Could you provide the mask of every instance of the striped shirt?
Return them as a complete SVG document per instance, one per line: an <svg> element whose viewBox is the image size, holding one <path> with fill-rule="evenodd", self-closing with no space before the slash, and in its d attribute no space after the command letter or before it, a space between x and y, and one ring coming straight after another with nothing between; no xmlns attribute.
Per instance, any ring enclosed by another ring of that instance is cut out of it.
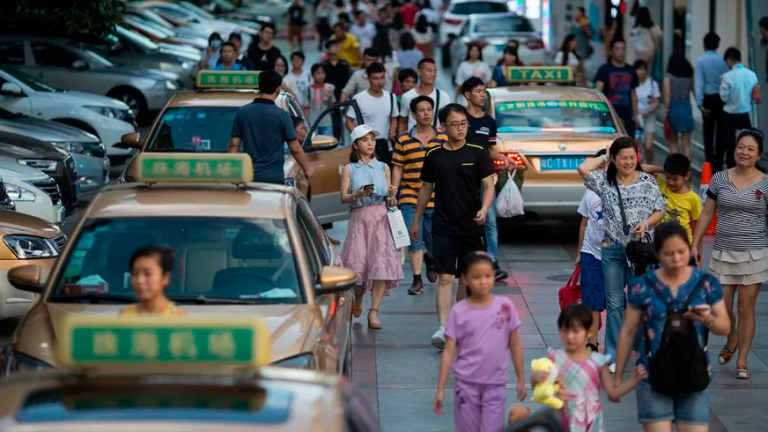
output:
<svg viewBox="0 0 768 432"><path fill-rule="evenodd" d="M739 191L728 178L728 170L716 172L711 181L706 195L717 202L717 219L714 250L739 251L760 250L768 247L768 234L766 230L766 218L768 191L768 176L763 177L760 181Z"/></svg>
<svg viewBox="0 0 768 432"><path fill-rule="evenodd" d="M422 183L420 177L427 150L441 146L447 142L447 135L443 132L435 130L436 136L424 145L415 135L415 125L410 131L400 134L395 145L392 160L393 165L403 166L403 176L400 184L399 195L399 205L405 205L409 204L413 205L417 205L419 192ZM434 191L428 204L428 208L434 208Z"/></svg>

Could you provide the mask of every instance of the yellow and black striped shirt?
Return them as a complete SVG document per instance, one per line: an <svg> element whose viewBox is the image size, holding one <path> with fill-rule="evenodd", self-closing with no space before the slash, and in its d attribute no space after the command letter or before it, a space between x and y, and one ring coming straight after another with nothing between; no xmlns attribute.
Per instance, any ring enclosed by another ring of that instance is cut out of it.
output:
<svg viewBox="0 0 768 432"><path fill-rule="evenodd" d="M441 146L447 142L447 136L444 132L436 130L436 134L434 138L424 145L414 136L415 127L408 132L403 133L398 136L393 152L392 163L403 167L403 176L400 183L399 196L399 205L409 204L416 205L418 201L419 191L422 185L420 178L421 172L427 151L433 148ZM434 191L428 204L428 208L434 208Z"/></svg>

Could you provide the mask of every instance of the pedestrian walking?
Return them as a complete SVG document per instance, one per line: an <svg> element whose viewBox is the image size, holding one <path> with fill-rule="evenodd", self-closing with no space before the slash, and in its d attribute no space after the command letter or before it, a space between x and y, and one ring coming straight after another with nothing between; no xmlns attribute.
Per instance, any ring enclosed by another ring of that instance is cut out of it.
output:
<svg viewBox="0 0 768 432"><path fill-rule="evenodd" d="M725 299L725 308L730 316L731 324L726 345L721 349L718 360L721 365L728 364L738 351L735 374L737 378L746 379L750 377L747 361L755 333L755 308L761 285L768 280L768 237L766 233L766 198L768 194L768 177L756 166L763 152L764 136L761 131L754 129L743 129L739 135L735 158L736 166L714 174L707 191L707 199L693 237L694 257L701 251L697 248L716 214L717 219L714 247L709 265L709 272L715 275L722 285ZM737 314L733 313L734 300L738 290Z"/></svg>
<svg viewBox="0 0 768 432"><path fill-rule="evenodd" d="M280 55L280 56L276 58L274 63L273 70L274 70L284 77L287 76L288 72L288 62L286 58L284 56Z"/></svg>
<svg viewBox="0 0 768 432"><path fill-rule="evenodd" d="M511 62L506 62L510 66L515 66L520 67L525 65L518 56L517 53L519 49L519 42L515 39L509 39L505 45L504 50L505 52L509 48L513 48L515 51L515 59ZM505 57L503 56L497 60L496 66L500 66L505 64Z"/></svg>
<svg viewBox="0 0 768 432"><path fill-rule="evenodd" d="M660 28L653 21L649 8L642 6L635 11L635 23L631 31L631 45L634 51L636 58L645 60L648 65L649 73L653 76L655 57L660 50L663 44L663 34Z"/></svg>
<svg viewBox="0 0 768 432"><path fill-rule="evenodd" d="M416 122L415 126L397 137L392 160L393 168L393 185L398 188L399 208L403 215L406 226L410 232L413 226L415 213L421 187L420 177L427 151L444 145L447 141L447 135L433 127L434 101L427 96L419 96L410 101L410 111ZM418 238L414 239L409 247L409 259L414 279L408 290L408 295L420 295L423 291L422 271L425 263L429 282L436 283L438 275L435 269L432 236L432 225L434 205L434 193L432 193L420 221ZM426 248L426 254L422 251Z"/></svg>
<svg viewBox="0 0 768 432"><path fill-rule="evenodd" d="M682 152L692 161L693 151L691 143L691 138L694 128L694 124L691 101L691 97L694 91L694 69L682 53L674 53L669 57L667 72L664 79L663 88L664 105L667 109L666 120L669 124L670 134L667 138L668 145L670 153L678 153L678 141L682 142Z"/></svg>
<svg viewBox="0 0 768 432"><path fill-rule="evenodd" d="M309 104L303 108L310 122L314 122L325 110L329 108L335 103L334 90L333 84L326 83L326 73L322 64L316 63L311 68L313 83L309 86L307 99ZM321 135L331 136L333 133L333 123L331 117L325 116L320 122L317 127L317 133Z"/></svg>
<svg viewBox="0 0 768 432"><path fill-rule="evenodd" d="M437 78L437 66L434 60L425 58L419 62L417 71L419 78L418 86L403 94L400 115L400 121L399 130L409 130L415 125L415 121L410 114L410 101L420 95L428 96L435 101L435 112L438 117L433 120L435 127L440 128L439 111L450 103L450 96L447 92L437 89L435 82Z"/></svg>
<svg viewBox="0 0 768 432"><path fill-rule="evenodd" d="M493 180L494 170L492 161L485 148L467 142L468 114L466 108L458 104L450 104L438 111L448 139L444 145L432 149L427 153L420 177L422 184L410 234L414 241L419 238L421 218L428 205L432 192L435 191L432 233L435 267L439 275L439 285L436 294L437 315L439 327L432 337L431 344L439 349L445 348L445 325L451 308L453 283L465 256L472 251L485 251L486 247L483 225L494 198ZM456 299L463 299L466 294L466 281L460 281Z"/></svg>
<svg viewBox="0 0 768 432"><path fill-rule="evenodd" d="M353 98L357 103L363 118L363 123L369 125L381 133L376 142L376 149L375 153L378 160L390 166L392 158L391 142L397 135L397 123L399 116L399 109L394 94L384 89L386 71L383 64L374 61L366 70L367 77L369 82L369 88L356 94ZM347 110L346 128L351 133L355 127L355 110Z"/></svg>
<svg viewBox="0 0 768 432"><path fill-rule="evenodd" d="M425 58L423 52L417 49L416 40L411 32L403 32L400 37L399 46L400 46L400 50L396 52L396 57L401 68L416 70L420 62Z"/></svg>
<svg viewBox="0 0 768 432"><path fill-rule="evenodd" d="M654 164L655 152L654 138L656 123L656 112L660 105L660 100L661 94L658 83L650 76L648 66L644 59L637 59L633 66L638 77L638 86L635 90L636 95L638 116L637 122L644 146L645 156L645 161L650 164Z"/></svg>
<svg viewBox="0 0 768 432"><path fill-rule="evenodd" d="M368 20L368 15L360 9L354 14L354 22L350 27L349 32L355 36L359 42L359 48L362 52L373 45L373 40L376 34L376 30L375 25Z"/></svg>
<svg viewBox="0 0 768 432"><path fill-rule="evenodd" d="M605 234L601 244L601 260L604 276L607 309L605 341L606 352L615 362L615 355L625 304L624 288L634 275L633 269L628 260L627 248L631 241L639 242L652 235L653 227L659 223L663 217L666 206L654 177L639 170L638 161L638 151L635 141L628 137L621 137L616 139L608 149L608 154L598 158L588 159L578 167L578 172L583 177L585 186L599 196L603 204L603 223ZM608 163L607 172L599 169L604 163ZM632 246L642 246L634 242Z"/></svg>
<svg viewBox="0 0 768 432"><path fill-rule="evenodd" d="M710 163L715 172L722 169L724 163L725 149L723 142L714 140L722 125L723 111L723 102L719 95L720 83L723 75L729 70L722 56L717 54L721 38L713 31L704 36L703 42L705 53L697 59L695 67L695 94L697 106L701 112L703 122L703 141L705 153L705 161Z"/></svg>
<svg viewBox="0 0 768 432"><path fill-rule="evenodd" d="M569 34L564 39L559 51L556 54L554 58L554 64L562 66L568 66L574 69L574 70L580 66L582 62L582 57L577 53L578 42L575 34Z"/></svg>
<svg viewBox="0 0 768 432"><path fill-rule="evenodd" d="M367 68L374 63L378 62L380 58L379 53L375 48L367 48L364 52L363 57L362 68L353 72L342 91L341 97L341 101L345 101L366 90L370 87L369 77L367 72ZM391 76L386 73L385 67L384 84L384 89L391 93L393 85ZM372 125L374 128L376 125Z"/></svg>
<svg viewBox="0 0 768 432"><path fill-rule="evenodd" d="M248 57L253 64L253 69L258 71L269 70L273 68L275 59L281 55L280 50L271 43L276 33L276 27L271 23L263 23L259 34L257 43L251 43L248 49Z"/></svg>
<svg viewBox="0 0 768 432"><path fill-rule="evenodd" d="M333 29L334 33L331 39L339 42L339 58L347 62L353 69L357 69L360 67L361 57L361 46L356 36L348 31L345 25L341 23L337 23Z"/></svg>
<svg viewBox="0 0 768 432"><path fill-rule="evenodd" d="M293 0L287 12L288 20L288 42L290 51L302 51L302 42L304 26L306 25L305 14L305 8L303 0Z"/></svg>
<svg viewBox="0 0 768 432"><path fill-rule="evenodd" d="M413 33L417 48L422 52L425 58L434 58L434 54L432 48L434 37L434 33L432 28L426 15L420 15L416 22Z"/></svg>
<svg viewBox="0 0 768 432"><path fill-rule="evenodd" d="M414 69L406 68L405 69L401 69L398 75L398 79L400 86L401 91L401 95L407 93L414 88L415 88L418 82L418 74ZM400 97L397 102L401 102Z"/></svg>
<svg viewBox="0 0 768 432"><path fill-rule="evenodd" d="M378 316L382 300L387 290L395 287L403 277L401 266L389 225L387 205L395 202L396 189L392 186L390 168L375 158L375 140L379 133L368 125L360 125L351 132L352 146L349 162L342 170L341 189L341 202L351 206L348 231L341 255L341 259L345 267L355 272L358 279L354 289L355 297L353 308L353 316L358 317L362 316L364 294L370 290L372 300L368 315L368 328L381 330L382 326Z"/></svg>
<svg viewBox="0 0 768 432"><path fill-rule="evenodd" d="M208 46L201 56L201 58L198 64L199 69L212 70L217 64L220 54L220 48L223 42L219 32L213 32L209 37L208 42Z"/></svg>
<svg viewBox="0 0 768 432"><path fill-rule="evenodd" d="M576 51L582 60L590 57L592 53L592 48L590 44L590 40L592 37L592 30L590 22L587 16L584 7L578 6L574 9L573 16L573 21L571 27L570 33L576 35Z"/></svg>
<svg viewBox="0 0 768 432"><path fill-rule="evenodd" d="M625 60L626 54L626 42L620 38L615 38L611 41L610 48L611 56L608 62L602 65L598 70L595 77L595 85L598 90L603 92L612 104L623 123L628 136L635 137L637 113L637 102L635 90L638 85L639 80L634 68L626 64Z"/></svg>
<svg viewBox="0 0 768 432"><path fill-rule="evenodd" d="M319 51L323 51L323 45L330 37L332 33L332 21L334 14L333 8L328 0L321 0L315 11L316 23L316 29L315 40Z"/></svg>
<svg viewBox="0 0 768 432"><path fill-rule="evenodd" d="M412 29L415 24L415 17L419 10L418 6L415 5L412 0L403 0L403 4L399 10L399 14L402 16L405 27Z"/></svg>
<svg viewBox="0 0 768 432"><path fill-rule="evenodd" d="M507 46L504 50L500 65L496 65L490 80L488 83L488 87L492 88L499 87L507 87L519 85L520 84L514 84L508 81L509 72L509 68L521 66L519 60L517 48L509 46Z"/></svg>
<svg viewBox="0 0 768 432"><path fill-rule="evenodd" d="M625 379L621 376L613 377L608 366L610 356L591 350L587 343L595 323L592 313L586 305L577 303L566 306L561 312L557 321L561 342L565 348L559 349L548 348L548 358L554 362L557 368L560 387L559 395L565 401L560 413L563 429L572 432L601 432L605 430L600 393L603 389L610 400L617 400L632 391L647 375L645 367L641 365L636 367L631 378ZM533 387L549 378L547 373L537 372L532 374L532 383Z"/></svg>
<svg viewBox="0 0 768 432"><path fill-rule="evenodd" d="M709 384L711 377L707 346L708 332L721 335L728 333L729 321L720 284L715 277L688 265L691 247L685 229L673 220L657 227L654 238L654 248L661 262L660 268L630 282L628 286L628 306L621 332L616 361L616 377L621 377L639 328L641 333L638 364L646 368L649 377L637 386L638 421L643 425L644 432L671 431L673 422L682 430L706 432L710 423Z"/></svg>
<svg viewBox="0 0 768 432"><path fill-rule="evenodd" d="M476 77L480 79L485 83L491 78L491 70L488 64L483 61L482 54L482 50L477 42L470 42L467 46L467 54L465 59L457 68L455 76L455 82L456 87L455 94L455 99L457 103L463 104L467 103L466 99L463 94L462 87L465 81L472 77Z"/></svg>
<svg viewBox="0 0 768 432"><path fill-rule="evenodd" d="M212 70L227 71L242 71L247 70L237 59L237 52L234 44L225 41L220 48L220 54L219 63Z"/></svg>
<svg viewBox="0 0 768 432"><path fill-rule="evenodd" d="M229 36L228 42L232 44L235 48L235 57L238 63L239 63L247 70L254 70L254 65L252 61L241 51L242 45L242 36L238 33L231 33ZM221 62L221 58L219 58L217 64Z"/></svg>
<svg viewBox="0 0 768 432"><path fill-rule="evenodd" d="M441 357L438 382L432 410L439 415L443 413L444 394L451 369L454 375L454 420L456 432L502 431L506 423L506 386L509 382L509 357L511 356L516 372L516 396L519 401L524 401L527 395L525 380L523 352L518 333L521 321L510 299L492 294L494 284L492 259L486 252L471 252L462 258L461 277L469 291L468 297L451 308L446 330L447 342Z"/></svg>
<svg viewBox="0 0 768 432"><path fill-rule="evenodd" d="M736 167L736 160L734 159L736 138L742 129L752 128L750 114L752 107L752 95L759 83L757 75L741 63L741 52L737 49L732 47L727 49L724 55L724 59L729 69L722 77L719 93L721 99L724 103L722 126L718 133L718 143L722 139L726 154L726 164L728 168Z"/></svg>
<svg viewBox="0 0 768 432"><path fill-rule="evenodd" d="M186 311L180 308L166 296L165 292L170 284L175 262L172 249L158 246L146 246L136 250L131 257L130 264L130 281L132 289L138 300L136 304L127 306L120 311L120 315L161 315L166 316L177 315L187 315Z"/></svg>
<svg viewBox="0 0 768 432"><path fill-rule="evenodd" d="M582 216L577 249L579 253L576 259L576 265L580 267L580 278L582 297L582 303L591 310L592 324L587 329L589 333L586 346L595 352L600 351L598 337L599 329L597 325L600 319L600 315L606 308L606 297L604 276L601 259L601 245L605 234L603 226L603 205L600 196L591 190L587 189L584 194L578 208L578 213ZM596 153L595 158L602 158L607 153L606 149L602 149ZM608 164L604 162L596 169L604 172L607 168Z"/></svg>
<svg viewBox="0 0 768 432"><path fill-rule="evenodd" d="M309 71L304 68L305 56L301 51L297 51L291 54L291 61L292 67L290 72L284 78L284 82L290 90L297 98L298 101L302 107L309 105L309 88L313 80Z"/></svg>
<svg viewBox="0 0 768 432"><path fill-rule="evenodd" d="M402 15L399 13L395 13L392 18L392 23L388 34L391 46L395 52L399 51L401 48L400 43L402 35L403 34L408 32L404 25Z"/></svg>
<svg viewBox="0 0 768 432"><path fill-rule="evenodd" d="M253 181L271 183L283 185L285 181L284 167L285 159L284 147L286 142L290 152L302 168L307 179L311 179L313 172L304 153L301 145L298 141L290 115L274 103L281 91L282 78L276 71L265 71L259 74L259 83L260 91L254 101L238 109L235 115L228 152L237 154L241 149L251 157L254 173Z"/></svg>
<svg viewBox="0 0 768 432"><path fill-rule="evenodd" d="M342 94L342 90L348 82L351 72L351 66L339 57L340 47L340 41L331 39L326 44L328 59L322 63L323 69L326 74L325 82L334 86L334 100L341 100ZM331 115L332 119L333 135L337 140L341 140L342 136L342 114L339 110L335 110Z"/></svg>

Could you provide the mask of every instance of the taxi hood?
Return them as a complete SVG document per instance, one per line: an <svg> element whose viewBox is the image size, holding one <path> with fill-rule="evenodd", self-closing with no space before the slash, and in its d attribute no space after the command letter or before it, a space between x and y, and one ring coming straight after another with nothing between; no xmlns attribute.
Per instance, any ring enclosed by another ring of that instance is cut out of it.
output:
<svg viewBox="0 0 768 432"><path fill-rule="evenodd" d="M590 151L593 153L610 145L621 135L614 133L585 133L563 132L552 132L540 133L498 133L497 143L501 151L553 152L568 151ZM561 143L566 143L566 149L562 148Z"/></svg>

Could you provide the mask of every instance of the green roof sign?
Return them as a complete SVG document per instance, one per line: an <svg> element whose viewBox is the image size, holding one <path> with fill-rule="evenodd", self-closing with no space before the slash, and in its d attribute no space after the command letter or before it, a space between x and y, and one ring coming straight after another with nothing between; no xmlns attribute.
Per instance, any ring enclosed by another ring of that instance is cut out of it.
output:
<svg viewBox="0 0 768 432"><path fill-rule="evenodd" d="M133 365L246 365L257 366L271 363L271 345L266 325L260 319L242 319L216 318L196 319L185 317L124 316L109 318L99 318L83 316L68 316L64 326L59 355L62 364L72 366Z"/></svg>
<svg viewBox="0 0 768 432"><path fill-rule="evenodd" d="M566 66L530 66L526 67L510 67L506 68L507 76L507 80L512 83L568 83L574 80L573 68Z"/></svg>
<svg viewBox="0 0 768 432"><path fill-rule="evenodd" d="M196 88L220 88L243 89L258 89L258 71L244 71L202 70L197 73L196 84Z"/></svg>
<svg viewBox="0 0 768 432"><path fill-rule="evenodd" d="M152 183L156 182L233 183L246 183L251 181L253 176L253 167L250 157L245 154L205 154L197 155L185 153L141 153L132 167L133 175L137 182Z"/></svg>
<svg viewBox="0 0 768 432"><path fill-rule="evenodd" d="M521 109L540 108L571 108L582 109L605 112L609 112L610 110L607 104L600 102L574 101L521 101L517 102L507 102L501 103L496 106L496 111L499 113Z"/></svg>

